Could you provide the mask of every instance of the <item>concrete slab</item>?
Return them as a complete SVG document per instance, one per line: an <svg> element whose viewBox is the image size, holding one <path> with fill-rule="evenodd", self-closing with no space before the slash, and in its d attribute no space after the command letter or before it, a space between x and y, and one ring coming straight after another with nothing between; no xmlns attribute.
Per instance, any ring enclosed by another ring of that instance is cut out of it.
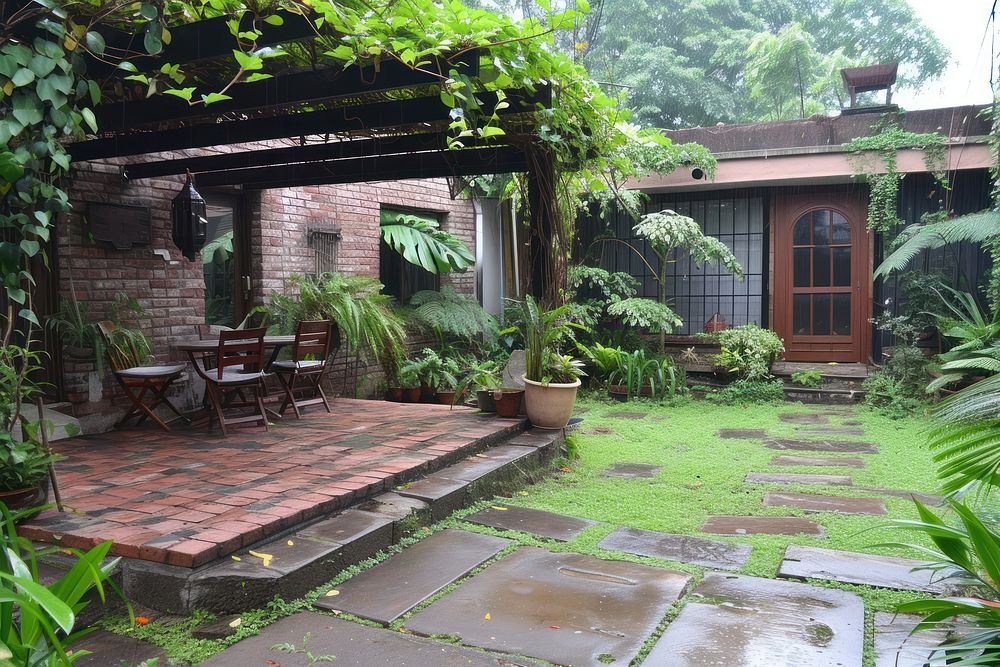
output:
<svg viewBox="0 0 1000 667"><path fill-rule="evenodd" d="M874 629L875 667L925 667L928 663L928 658L936 647L950 638L952 626L946 625L912 634L913 630L921 620L919 616L878 612L874 615Z"/></svg>
<svg viewBox="0 0 1000 667"><path fill-rule="evenodd" d="M488 449L484 453L471 457L448 468L447 473L449 478L461 481L475 482L503 467L507 464L533 454L538 450L532 447L505 445Z"/></svg>
<svg viewBox="0 0 1000 667"><path fill-rule="evenodd" d="M496 505L466 517L465 521L498 529L520 531L559 541L568 541L574 539L584 530L598 523L595 521L528 508L509 505Z"/></svg>
<svg viewBox="0 0 1000 667"><path fill-rule="evenodd" d="M731 570L739 569L746 561L751 551L751 545L744 544L721 542L684 535L669 534L626 527L622 527L605 537L597 546L602 549L625 552L639 555L718 569Z"/></svg>
<svg viewBox="0 0 1000 667"><path fill-rule="evenodd" d="M409 619L405 627L422 635L449 634L458 636L465 644L543 659L563 665L596 665L604 661L625 665L637 654L646 638L653 632L669 606L685 592L692 577L685 573L616 561L608 561L573 553L552 553L534 547L524 547L487 568L458 588Z"/></svg>
<svg viewBox="0 0 1000 667"><path fill-rule="evenodd" d="M864 609L860 596L844 591L745 576L708 573L679 615L668 627L645 660L644 665L677 667L715 665L758 667L817 665L861 667L864 639Z"/></svg>
<svg viewBox="0 0 1000 667"><path fill-rule="evenodd" d="M768 434L765 429L720 429L716 434L717 437L724 439L761 439L766 438Z"/></svg>
<svg viewBox="0 0 1000 667"><path fill-rule="evenodd" d="M259 665L280 665L284 667L306 667L308 663L304 655L292 655L271 649L274 645L286 643L301 649L305 635L309 635L308 650L316 656L334 655L337 666L370 667L376 665L454 667L535 667L537 663L519 658L486 653L420 638L384 629L374 628L314 612L302 612L283 619L263 629L261 634L241 641L204 663L202 667L255 667Z"/></svg>
<svg viewBox="0 0 1000 667"><path fill-rule="evenodd" d="M857 441L829 440L808 440L781 438L773 438L764 442L765 446L772 449L783 450L830 452L878 453L878 446L872 443Z"/></svg>
<svg viewBox="0 0 1000 667"><path fill-rule="evenodd" d="M770 461L769 465L776 466L826 467L841 467L864 468L866 464L863 458L857 457L826 457L785 455L776 457Z"/></svg>
<svg viewBox="0 0 1000 667"><path fill-rule="evenodd" d="M782 413L777 416L782 422L795 424L816 425L828 424L829 420L828 415L824 413Z"/></svg>
<svg viewBox="0 0 1000 667"><path fill-rule="evenodd" d="M468 497L468 488L470 483L462 480L456 480L442 475L432 475L412 483L403 488L397 489L398 495L419 500L428 504L434 520L440 520L464 506Z"/></svg>
<svg viewBox="0 0 1000 667"><path fill-rule="evenodd" d="M874 498L860 498L786 492L769 492L764 496L763 503L766 507L795 507L811 512L836 512L848 514L881 515L887 514L884 501Z"/></svg>
<svg viewBox="0 0 1000 667"><path fill-rule="evenodd" d="M649 415L645 412L627 411L617 411L606 413L606 417L610 418L630 420L638 420L646 418Z"/></svg>
<svg viewBox="0 0 1000 667"><path fill-rule="evenodd" d="M421 541L338 586L339 595L332 597L320 597L316 603L317 607L349 613L366 619L389 624L428 598L491 558L511 544L511 540L454 529L446 529Z"/></svg>
<svg viewBox="0 0 1000 667"><path fill-rule="evenodd" d="M900 590L910 590L944 594L949 588L940 581L933 581L933 573L924 570L912 571L925 563L923 561L793 545L788 545L778 572L778 577L798 579L818 579Z"/></svg>
<svg viewBox="0 0 1000 667"><path fill-rule="evenodd" d="M811 427L807 428L803 427L798 428L796 432L806 435L818 435L822 436L837 435L864 436L864 430L859 428L837 427L830 427Z"/></svg>
<svg viewBox="0 0 1000 667"><path fill-rule="evenodd" d="M136 667L146 660L159 659L161 665L167 665L167 655L161 648L140 640L115 634L100 629L87 635L72 645L73 652L85 650L91 653L80 657L73 662L74 667Z"/></svg>
<svg viewBox="0 0 1000 667"><path fill-rule="evenodd" d="M700 529L701 532L735 536L742 535L764 534L777 535L796 535L801 534L822 537L826 535L822 525L807 519L796 517L744 516L709 516L705 523Z"/></svg>
<svg viewBox="0 0 1000 667"><path fill-rule="evenodd" d="M793 484L839 486L850 486L854 483L850 477L837 475L782 473L765 473L751 472L746 475L745 482L756 484Z"/></svg>
<svg viewBox="0 0 1000 667"><path fill-rule="evenodd" d="M610 466L601 472L601 476L612 477L620 477L632 479L641 478L654 478L662 469L662 467L648 464L630 463L617 463Z"/></svg>

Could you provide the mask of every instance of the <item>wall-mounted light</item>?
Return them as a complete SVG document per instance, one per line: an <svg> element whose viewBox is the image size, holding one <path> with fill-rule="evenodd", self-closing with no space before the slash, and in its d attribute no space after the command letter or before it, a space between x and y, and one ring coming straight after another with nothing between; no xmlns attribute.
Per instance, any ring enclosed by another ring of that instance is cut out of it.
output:
<svg viewBox="0 0 1000 667"><path fill-rule="evenodd" d="M206 202L194 187L193 178L189 171L186 182L181 191L172 201L172 237L175 244L181 251L184 257L191 261L195 260L197 255L205 245L207 236Z"/></svg>

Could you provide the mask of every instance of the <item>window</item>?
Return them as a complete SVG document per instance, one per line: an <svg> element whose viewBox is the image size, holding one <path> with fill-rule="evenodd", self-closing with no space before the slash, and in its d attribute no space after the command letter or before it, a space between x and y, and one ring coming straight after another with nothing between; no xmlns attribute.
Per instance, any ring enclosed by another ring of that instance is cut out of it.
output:
<svg viewBox="0 0 1000 667"><path fill-rule="evenodd" d="M380 280L384 286L384 293L393 296L400 303L406 303L414 293L424 290L439 290L439 276L409 262L384 242L380 240ZM424 218L435 223L440 222L435 214L419 213L383 207L380 214L381 223L393 222L401 215Z"/></svg>

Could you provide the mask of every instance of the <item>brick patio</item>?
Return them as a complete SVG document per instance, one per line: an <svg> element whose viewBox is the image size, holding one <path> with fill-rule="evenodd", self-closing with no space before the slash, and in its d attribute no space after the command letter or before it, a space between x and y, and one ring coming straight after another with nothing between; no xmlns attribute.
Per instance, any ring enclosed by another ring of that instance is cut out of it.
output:
<svg viewBox="0 0 1000 667"><path fill-rule="evenodd" d="M163 431L134 429L58 442L55 449L68 458L56 466L66 512L46 511L20 527L26 538L83 549L105 540L113 540L112 554L184 567L197 567L300 523L348 507L362 499L436 469L523 428L522 420L483 416L467 408L336 399L332 414L313 412L300 421L287 420L266 432L259 428L235 429L228 438L198 430Z"/></svg>

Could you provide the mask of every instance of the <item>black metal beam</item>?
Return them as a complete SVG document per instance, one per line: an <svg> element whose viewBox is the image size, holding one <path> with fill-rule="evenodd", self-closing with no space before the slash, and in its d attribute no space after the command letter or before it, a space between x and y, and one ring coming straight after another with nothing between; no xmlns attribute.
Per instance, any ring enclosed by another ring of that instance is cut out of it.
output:
<svg viewBox="0 0 1000 667"><path fill-rule="evenodd" d="M123 177L131 181L172 175L221 171L236 169L333 160L360 157L369 157L447 149L447 139L443 133L424 133L382 138L346 140L270 149L238 152L162 161L136 163L122 166ZM463 140L464 145L469 148L483 147L486 143L475 140ZM489 145L495 147L499 144L495 142Z"/></svg>
<svg viewBox="0 0 1000 667"><path fill-rule="evenodd" d="M527 159L519 149L508 147L460 150L448 150L375 157L366 157L301 164L251 168L197 174L195 178L198 187L207 187L239 185L251 190L345 183L388 181L421 178L519 172L527 168Z"/></svg>
<svg viewBox="0 0 1000 667"><path fill-rule="evenodd" d="M222 16L169 27L171 38L170 45L165 44L159 54L152 56L145 53L142 34L134 34L106 25L98 25L93 28L104 37L108 54L118 58L133 54L128 60L141 72L157 70L165 63L186 65L231 55L232 50L240 46L227 24L231 17ZM263 34L254 42L258 48L303 40L317 36L317 30L313 21L299 13L281 10L274 12L283 19L282 25L276 26L259 21L255 25L253 12L244 12L239 21L241 33L255 28ZM114 67L98 61L91 61L87 66L91 74L105 74Z"/></svg>
<svg viewBox="0 0 1000 667"><path fill-rule="evenodd" d="M363 67L334 68L277 76L257 82L240 84L228 92L232 99L206 106L202 104L191 105L179 99L168 96L100 105L95 111L99 127L104 131L122 131L153 123L176 122L248 111L256 111L301 104L308 104L344 97L440 83L440 78L428 73L416 71L396 61L382 62L378 70L373 66ZM450 68L456 68L465 75L473 77L478 74L479 52L472 52L455 66L446 62L440 65L446 77Z"/></svg>
<svg viewBox="0 0 1000 667"><path fill-rule="evenodd" d="M121 134L110 138L98 139L70 144L68 148L73 160L83 161L203 147L242 143L320 134L329 134L383 128L403 127L421 124L448 121L450 109L435 96L398 101L372 103L333 109L217 123L206 123L183 128L142 133ZM551 89L546 86L534 91L516 90L505 93L510 106L499 113L505 115L534 111L538 106L549 107L551 103ZM498 99L496 93L480 93L477 97L485 109L494 109Z"/></svg>

